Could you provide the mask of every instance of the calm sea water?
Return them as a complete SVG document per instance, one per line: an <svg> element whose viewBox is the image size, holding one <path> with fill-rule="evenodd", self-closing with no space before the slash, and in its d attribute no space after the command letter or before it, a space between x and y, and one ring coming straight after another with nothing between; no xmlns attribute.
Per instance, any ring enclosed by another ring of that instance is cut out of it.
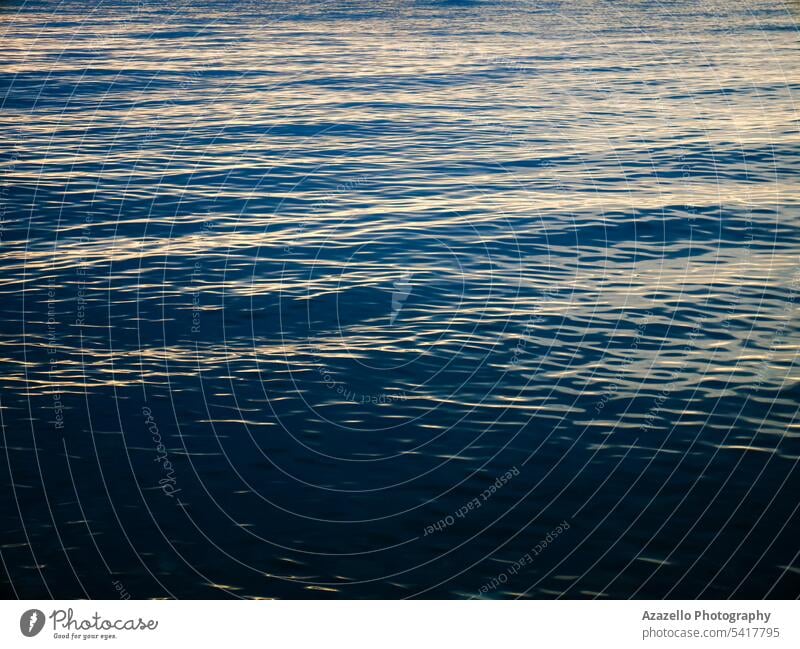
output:
<svg viewBox="0 0 800 649"><path fill-rule="evenodd" d="M0 248L2 469L1 543L6 597L554 598L793 597L800 595L798 540L800 218L797 2L484 2L388 1L94 2L0 2L0 60L3 230Z"/></svg>

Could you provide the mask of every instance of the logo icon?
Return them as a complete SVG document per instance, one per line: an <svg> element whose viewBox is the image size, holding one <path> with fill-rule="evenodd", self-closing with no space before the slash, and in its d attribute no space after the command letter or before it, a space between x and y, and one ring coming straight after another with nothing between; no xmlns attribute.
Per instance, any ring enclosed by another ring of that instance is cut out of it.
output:
<svg viewBox="0 0 800 649"><path fill-rule="evenodd" d="M393 287L391 303L390 325L394 323L402 307L411 292L412 287L411 280L411 273L406 273L393 283Z"/></svg>
<svg viewBox="0 0 800 649"><path fill-rule="evenodd" d="M23 635L27 637L32 637L37 635L42 629L45 623L45 616L43 612L37 609L31 609L24 612L20 619L20 629Z"/></svg>

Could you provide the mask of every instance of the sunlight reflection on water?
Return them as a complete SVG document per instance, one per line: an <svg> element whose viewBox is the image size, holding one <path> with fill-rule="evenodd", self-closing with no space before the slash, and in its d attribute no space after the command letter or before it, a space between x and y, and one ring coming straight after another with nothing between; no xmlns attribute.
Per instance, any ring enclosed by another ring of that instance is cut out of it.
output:
<svg viewBox="0 0 800 649"><path fill-rule="evenodd" d="M626 7L598 3L257 3L91 3L2 4L3 268L2 409L10 484L22 513L7 511L2 538L13 585L25 596L107 597L113 580L97 571L99 552L133 597L271 597L660 596L798 595L795 504L785 495L798 487L798 244L797 17L778 3L677 2ZM570 529L505 589L479 590L564 520ZM513 465L520 473L462 520L432 536L423 531L484 492ZM164 476L174 477L175 496L164 498Z"/></svg>

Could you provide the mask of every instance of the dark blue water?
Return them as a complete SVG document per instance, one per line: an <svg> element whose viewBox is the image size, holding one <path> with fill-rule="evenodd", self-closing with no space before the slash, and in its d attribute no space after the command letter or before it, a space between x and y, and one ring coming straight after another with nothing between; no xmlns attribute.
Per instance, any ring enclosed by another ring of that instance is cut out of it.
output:
<svg viewBox="0 0 800 649"><path fill-rule="evenodd" d="M2 417L0 544L6 597L470 598L797 597L800 593L798 533L800 230L797 3L765 2L310 2L0 2L0 137L3 227L0 248L0 413Z"/></svg>

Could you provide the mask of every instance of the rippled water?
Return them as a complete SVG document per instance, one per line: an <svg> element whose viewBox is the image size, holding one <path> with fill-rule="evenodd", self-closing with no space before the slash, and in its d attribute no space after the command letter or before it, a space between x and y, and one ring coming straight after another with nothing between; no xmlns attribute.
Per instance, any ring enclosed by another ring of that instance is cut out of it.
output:
<svg viewBox="0 0 800 649"><path fill-rule="evenodd" d="M797 3L763 2L316 2L70 2L0 2L0 59L3 227L0 254L3 457L2 553L7 597L133 597L797 597L800 593L798 502L800 230Z"/></svg>

